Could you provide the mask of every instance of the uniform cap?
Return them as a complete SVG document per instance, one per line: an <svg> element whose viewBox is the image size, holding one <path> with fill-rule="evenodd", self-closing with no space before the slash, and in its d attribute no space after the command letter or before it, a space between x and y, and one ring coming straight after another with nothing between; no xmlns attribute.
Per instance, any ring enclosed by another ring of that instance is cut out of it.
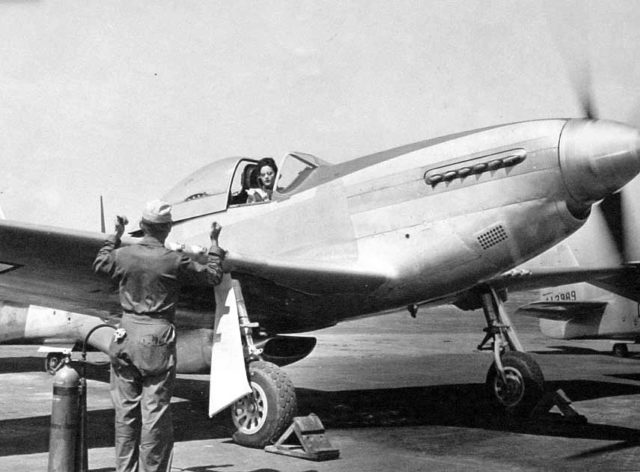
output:
<svg viewBox="0 0 640 472"><path fill-rule="evenodd" d="M142 214L142 220L147 223L156 224L168 223L172 221L171 211L172 207L169 203L158 200L153 200L146 204Z"/></svg>

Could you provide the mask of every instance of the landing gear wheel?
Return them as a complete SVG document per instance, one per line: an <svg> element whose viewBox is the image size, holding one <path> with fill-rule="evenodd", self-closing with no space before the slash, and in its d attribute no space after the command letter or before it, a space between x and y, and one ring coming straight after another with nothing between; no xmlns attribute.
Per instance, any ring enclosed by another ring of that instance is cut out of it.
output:
<svg viewBox="0 0 640 472"><path fill-rule="evenodd" d="M612 353L613 351L614 356L618 357L623 358L629 357L629 350L626 344L624 343L615 343L613 346Z"/></svg>
<svg viewBox="0 0 640 472"><path fill-rule="evenodd" d="M541 399L544 392L544 378L540 367L530 355L519 351L507 351L502 355L501 360L503 365L506 381L502 378L497 369L495 363L491 365L487 375L486 384L490 395L494 403L508 412L515 415L524 416L528 415Z"/></svg>
<svg viewBox="0 0 640 472"><path fill-rule="evenodd" d="M48 353L44 363L44 367L45 371L54 376L56 372L62 367L64 358L63 354L57 353Z"/></svg>
<svg viewBox="0 0 640 472"><path fill-rule="evenodd" d="M231 408L231 417L236 430L233 436L234 441L243 446L262 448L277 441L282 434L291 423L296 411L297 403L294 386L284 371L272 363L260 361L249 364L249 374L251 387L253 392L239 400Z"/></svg>

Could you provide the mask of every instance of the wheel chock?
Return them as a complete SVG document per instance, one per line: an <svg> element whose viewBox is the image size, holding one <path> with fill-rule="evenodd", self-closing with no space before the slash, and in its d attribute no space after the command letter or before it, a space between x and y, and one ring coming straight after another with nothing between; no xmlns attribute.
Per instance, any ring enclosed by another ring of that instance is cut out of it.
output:
<svg viewBox="0 0 640 472"><path fill-rule="evenodd" d="M585 422L587 421L586 417L577 412L571 405L572 402L561 388L553 392L547 392L532 411L531 416L534 417L549 412L556 405L566 420L581 422Z"/></svg>
<svg viewBox="0 0 640 472"><path fill-rule="evenodd" d="M324 426L316 414L312 413L307 416L301 417L294 417L292 423L276 442L274 445L266 446L264 451L268 452L316 461L322 461L336 459L339 457L339 449L333 448L326 436ZM297 436L298 444L283 444L293 433Z"/></svg>

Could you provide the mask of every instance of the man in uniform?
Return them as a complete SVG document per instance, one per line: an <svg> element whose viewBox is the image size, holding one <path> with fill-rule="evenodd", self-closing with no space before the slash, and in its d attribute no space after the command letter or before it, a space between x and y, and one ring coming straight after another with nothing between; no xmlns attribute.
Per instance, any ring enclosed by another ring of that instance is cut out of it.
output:
<svg viewBox="0 0 640 472"><path fill-rule="evenodd" d="M94 271L108 275L119 283L119 295L123 313L121 324L110 346L111 368L111 394L115 410L115 442L117 472L150 471L170 471L173 446L173 428L169 407L174 385L176 369L176 340L174 320L180 285L184 283L213 286L220 282L222 275L221 265L225 252L217 246L221 226L215 221L210 231L211 246L206 264L199 264L185 255L165 248L164 243L172 227L170 204L154 200L146 205L140 223L144 236L140 243L120 248L121 238L128 220L118 215L115 226L115 233L107 238L93 263Z"/></svg>

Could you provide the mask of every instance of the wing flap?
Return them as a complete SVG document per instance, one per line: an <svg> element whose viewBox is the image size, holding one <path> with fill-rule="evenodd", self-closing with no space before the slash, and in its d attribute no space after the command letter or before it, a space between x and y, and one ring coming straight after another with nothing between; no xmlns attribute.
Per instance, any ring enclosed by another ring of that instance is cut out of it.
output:
<svg viewBox="0 0 640 472"><path fill-rule="evenodd" d="M558 321L568 321L577 318L590 318L596 316L602 316L607 306L607 302L559 302L536 302L520 307L516 310L516 314L543 319Z"/></svg>

